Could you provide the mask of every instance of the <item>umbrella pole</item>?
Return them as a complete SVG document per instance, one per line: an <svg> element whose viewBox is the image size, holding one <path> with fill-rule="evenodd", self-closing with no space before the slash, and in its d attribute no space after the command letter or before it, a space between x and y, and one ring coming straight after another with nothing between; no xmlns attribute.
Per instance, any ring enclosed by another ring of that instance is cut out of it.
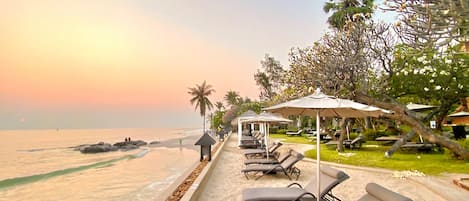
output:
<svg viewBox="0 0 469 201"><path fill-rule="evenodd" d="M241 144L242 130L242 124L240 118L238 118L238 146L242 145Z"/></svg>
<svg viewBox="0 0 469 201"><path fill-rule="evenodd" d="M319 111L317 111L316 118L316 126L317 134L316 138L317 144L316 142L317 148L317 172L316 176L317 180L317 193L316 195L317 201L320 201L320 120Z"/></svg>
<svg viewBox="0 0 469 201"><path fill-rule="evenodd" d="M266 150L267 156L267 160L269 160L269 147L268 149L269 144L268 140L268 136L267 136L269 132L269 124L267 123L265 123L266 127L265 132L265 136L264 134L265 138Z"/></svg>

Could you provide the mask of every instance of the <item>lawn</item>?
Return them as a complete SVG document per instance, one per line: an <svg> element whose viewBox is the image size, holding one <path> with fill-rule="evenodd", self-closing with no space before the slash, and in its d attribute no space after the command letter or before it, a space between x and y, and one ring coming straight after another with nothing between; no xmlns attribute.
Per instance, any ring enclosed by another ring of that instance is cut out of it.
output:
<svg viewBox="0 0 469 201"><path fill-rule="evenodd" d="M352 150L346 149L343 155L339 155L337 151L329 148L325 145L321 143L321 160L337 163L359 166L376 167L394 170L417 170L426 174L434 175L446 172L451 173L464 173L469 174L469 164L467 161L463 161L452 159L448 154L438 153L411 153L398 151L390 158L384 157L384 152L390 148L389 146L379 146L375 141L365 143L359 150ZM308 138L297 136L293 137L289 137L283 134L271 134L270 138L282 138L286 140L283 142L309 144L315 144L315 141L311 142ZM316 158L316 149L305 152L305 156L311 158ZM374 145L368 147L367 145Z"/></svg>

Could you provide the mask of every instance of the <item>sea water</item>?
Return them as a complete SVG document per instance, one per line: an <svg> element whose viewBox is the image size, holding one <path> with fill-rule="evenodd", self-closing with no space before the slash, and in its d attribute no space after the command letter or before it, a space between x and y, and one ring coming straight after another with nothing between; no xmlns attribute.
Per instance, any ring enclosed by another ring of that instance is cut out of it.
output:
<svg viewBox="0 0 469 201"><path fill-rule="evenodd" d="M143 200L164 200L162 195L172 183L192 167L199 159L198 149L193 145L203 131L192 129L83 129L77 130L57 129L55 130L16 130L0 131L0 200L10 201L15 200L41 201L45 200L104 201ZM156 145L143 146L138 149L127 151L120 151L92 154L83 154L73 148L79 145L103 142L112 144L123 140L128 137L148 142L159 141Z"/></svg>

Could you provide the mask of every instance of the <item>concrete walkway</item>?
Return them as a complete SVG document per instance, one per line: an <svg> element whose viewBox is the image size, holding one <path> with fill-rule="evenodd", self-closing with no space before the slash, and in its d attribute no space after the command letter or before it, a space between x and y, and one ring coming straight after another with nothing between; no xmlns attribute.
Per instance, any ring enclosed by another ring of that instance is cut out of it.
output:
<svg viewBox="0 0 469 201"><path fill-rule="evenodd" d="M367 168L329 163L321 163L324 165L330 165L342 170L347 173L351 178L336 187L333 192L335 195L345 201L352 200L356 200L366 193L365 188L367 183L374 182L408 197L416 201L433 201L456 200L469 200L469 192L452 184L451 180L455 175L450 175L438 177L430 176L402 178L393 177L393 171L383 169ZM242 154L242 150L237 148L237 143L236 136L231 136L227 141L215 165L211 174L206 175L206 181L199 186L201 192L199 197L191 200L214 201L234 200L235 201L242 200L242 191L244 188L259 187L283 187L293 182L289 180L284 174L266 175L258 180L247 180L241 172L244 166L243 162L244 158ZM309 183L316 170L314 160L304 159L295 165L303 172L298 181L301 185ZM301 153L314 147L313 145L291 144L285 144L280 149L292 148Z"/></svg>

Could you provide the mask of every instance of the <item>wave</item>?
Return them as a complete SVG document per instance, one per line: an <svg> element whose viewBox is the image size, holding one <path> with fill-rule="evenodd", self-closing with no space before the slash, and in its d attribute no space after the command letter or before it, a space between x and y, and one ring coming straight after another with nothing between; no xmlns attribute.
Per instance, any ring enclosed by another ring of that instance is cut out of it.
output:
<svg viewBox="0 0 469 201"><path fill-rule="evenodd" d="M36 152L43 151L52 150L67 149L71 147L56 147L54 148L38 148L28 149L16 150L19 152Z"/></svg>
<svg viewBox="0 0 469 201"><path fill-rule="evenodd" d="M29 176L12 178L3 180L0 181L0 190L13 186L27 184L55 177L73 173L90 169L95 168L102 168L112 166L116 162L127 159L129 160L143 157L151 150L145 149L140 152L135 154L123 156L121 157L109 160L81 166L58 170L46 173L33 175Z"/></svg>

